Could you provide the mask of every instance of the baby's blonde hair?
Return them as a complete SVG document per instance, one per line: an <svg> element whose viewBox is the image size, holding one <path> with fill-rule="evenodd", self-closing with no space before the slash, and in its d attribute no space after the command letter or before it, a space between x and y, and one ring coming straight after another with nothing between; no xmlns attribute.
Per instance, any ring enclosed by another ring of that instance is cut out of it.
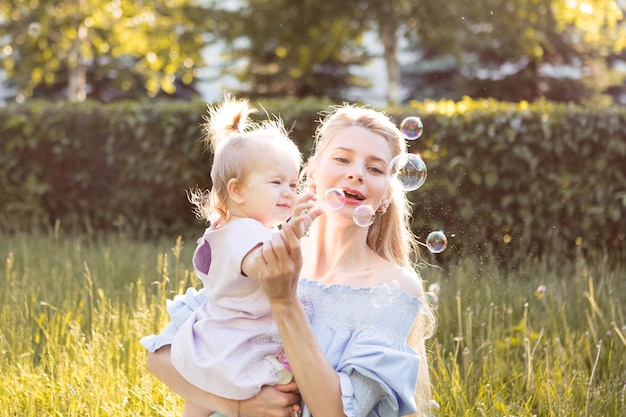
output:
<svg viewBox="0 0 626 417"><path fill-rule="evenodd" d="M422 264L418 242L411 229L411 209L409 200L397 181L391 181L391 199L386 211L378 215L368 231L367 244L373 251L388 261L406 268L415 269ZM383 113L370 108L344 103L325 115L315 134L315 145L312 155L306 168L306 176L309 181L316 167L318 157L326 148L338 131L354 126L362 127L384 138L389 145L394 157L407 152L404 136L390 118ZM419 410L413 415L418 416L426 415L430 406L431 396L431 388L425 344L425 340L433 335L435 326L434 316L427 300L423 298L423 306L412 328L407 341L420 356L421 361L416 390L416 400ZM417 274L420 286L424 287L422 279Z"/></svg>
<svg viewBox="0 0 626 417"><path fill-rule="evenodd" d="M209 109L203 125L205 132L203 139L204 144L213 153L213 163L211 171L211 180L212 184L210 192L206 190L194 189L189 192L189 200L195 207L195 212L198 218L206 219L211 223L229 218L229 212L227 207L228 195L227 185L230 179L242 179L249 174L249 168L253 159L275 154L279 152L283 155L292 158L299 169L302 162L302 155L296 144L290 139L282 121L278 118L256 122L251 120L250 115L258 111L245 99L234 99L227 95L222 103Z"/></svg>

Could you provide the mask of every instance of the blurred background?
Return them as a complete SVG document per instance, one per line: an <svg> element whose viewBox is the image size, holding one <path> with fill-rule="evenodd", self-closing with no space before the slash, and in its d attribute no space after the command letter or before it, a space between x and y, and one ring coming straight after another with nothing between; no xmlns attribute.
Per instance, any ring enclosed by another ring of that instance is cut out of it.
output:
<svg viewBox="0 0 626 417"><path fill-rule="evenodd" d="M425 186L408 194L416 206L414 232L424 239L430 230L447 229L457 253L495 250L507 260L514 253L539 255L558 247L568 254L581 249L624 254L626 230L626 0L484 0L478 6L474 0L315 1L311 0L13 0L0 4L0 231L51 228L58 224L81 231L141 230L151 234L195 234L202 226L193 216L184 190L208 187L211 157L198 143L207 104L218 102L226 91L249 99L262 110L257 116L280 115L292 132L292 136L307 158L320 113L333 104L350 101L381 108L398 124L407 116L421 116L425 135L407 143L410 152L419 154L429 169Z"/></svg>
<svg viewBox="0 0 626 417"><path fill-rule="evenodd" d="M626 0L491 0L481 1L397 0L383 1L352 0L332 1L294 0L11 0L0 4L0 91L3 102L23 102L30 98L111 101L124 98L157 97L219 99L225 89L259 97L306 96L328 97L334 100L361 100L378 105L428 99L491 98L508 101L544 99L579 103L602 100L626 104L626 24L623 16Z"/></svg>

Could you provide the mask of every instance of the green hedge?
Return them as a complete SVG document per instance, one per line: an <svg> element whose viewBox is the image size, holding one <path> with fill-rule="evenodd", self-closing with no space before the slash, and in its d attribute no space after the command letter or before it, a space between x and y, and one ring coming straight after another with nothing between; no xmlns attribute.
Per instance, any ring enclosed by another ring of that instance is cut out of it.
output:
<svg viewBox="0 0 626 417"><path fill-rule="evenodd" d="M0 108L0 230L11 230L52 225L59 219L68 228L105 230L120 229L141 230L148 233L175 233L198 224L186 199L186 190L196 186L209 187L211 157L199 142L202 135L201 124L207 108L206 103L165 101L121 102L104 105L92 102L76 104L33 101L23 105L14 105ZM271 112L279 115L283 108L301 116L296 124L288 122L301 146L311 148L312 132L320 101L297 101L286 101Z"/></svg>
<svg viewBox="0 0 626 417"><path fill-rule="evenodd" d="M414 112L422 116L425 127L424 139L414 144L417 152L421 152L429 168L429 177L424 186L411 196L417 207L417 218L424 219L430 228L441 228L447 231L452 245L456 244L473 251L487 251L494 246L504 258L541 255L547 251L597 250L624 254L626 227L626 108L620 107L594 109L542 102L532 103L500 103L489 100L473 101L467 98L458 103L440 102L413 103Z"/></svg>
<svg viewBox="0 0 626 417"><path fill-rule="evenodd" d="M450 249L438 256L445 260L463 251L494 252L506 259L514 254L540 255L547 250L570 252L579 248L624 254L626 225L626 109L618 107L594 109L547 103L505 103L465 99L460 102L416 102L406 107L385 109L398 124L407 115L420 115L425 125L424 137L409 143L411 151L421 153L429 169L426 184L409 195L414 204L415 232L422 241L430 230L443 229L449 237ZM206 113L206 103L161 101L67 104L34 101L0 108L0 228L5 231L52 225L58 220L69 228L105 230L124 229L152 233L187 233L203 226L192 214L184 192L193 186L209 187L210 156L200 144L202 118ZM286 99L262 101L265 112L281 116L305 155L309 153L319 111L328 110L329 101Z"/></svg>
<svg viewBox="0 0 626 417"><path fill-rule="evenodd" d="M102 106L94 103L62 104L36 102L25 105L2 109L1 122L2 134L0 183L7 192L2 195L0 203L3 226L19 228L52 224L58 219L67 225L83 228L144 227L158 229L181 226L179 217L186 209L184 190L190 184L205 181L208 171L202 153L194 147L194 140L200 136L199 127L202 107L169 103L124 103Z"/></svg>

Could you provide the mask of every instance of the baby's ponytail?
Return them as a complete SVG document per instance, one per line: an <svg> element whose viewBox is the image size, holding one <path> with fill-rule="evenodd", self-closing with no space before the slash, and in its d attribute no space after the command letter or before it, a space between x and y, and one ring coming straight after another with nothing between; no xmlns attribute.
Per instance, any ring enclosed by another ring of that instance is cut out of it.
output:
<svg viewBox="0 0 626 417"><path fill-rule="evenodd" d="M228 95L226 95L223 102L219 105L208 109L208 115L204 117L205 122L203 125L205 132L204 138L202 139L206 147L210 149L213 154L220 148L223 143L234 135L248 131L253 125L250 120L250 115L257 112L256 108L252 107L247 99L235 99Z"/></svg>

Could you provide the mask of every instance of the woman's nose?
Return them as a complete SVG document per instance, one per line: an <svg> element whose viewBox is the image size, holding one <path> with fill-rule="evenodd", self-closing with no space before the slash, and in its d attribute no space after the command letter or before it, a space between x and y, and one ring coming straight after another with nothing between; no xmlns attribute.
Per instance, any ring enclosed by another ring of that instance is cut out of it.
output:
<svg viewBox="0 0 626 417"><path fill-rule="evenodd" d="M361 170L354 168L356 169L352 169L347 175L347 178L351 180L362 182L364 177L363 176L363 172L362 174Z"/></svg>

